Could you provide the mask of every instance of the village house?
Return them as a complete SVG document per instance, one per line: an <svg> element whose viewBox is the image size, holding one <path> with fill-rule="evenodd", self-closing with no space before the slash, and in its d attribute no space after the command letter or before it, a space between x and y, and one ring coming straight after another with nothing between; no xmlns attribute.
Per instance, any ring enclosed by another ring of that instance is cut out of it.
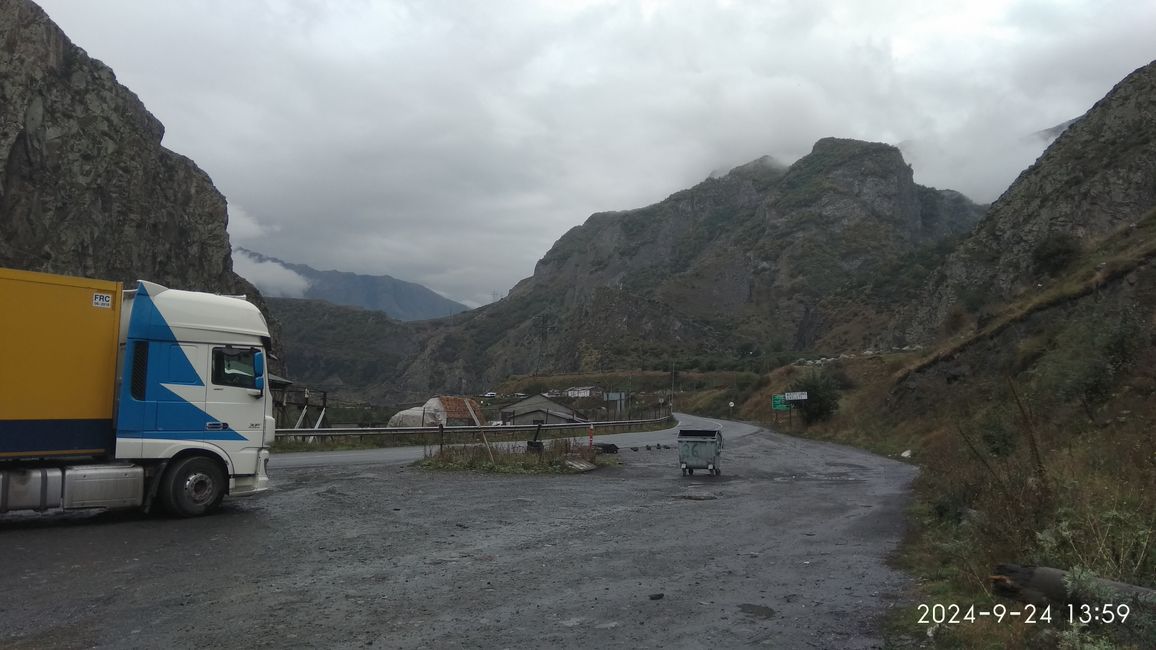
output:
<svg viewBox="0 0 1156 650"><path fill-rule="evenodd" d="M600 387L594 386L584 386L580 387L574 387L568 388L564 391L564 395L569 398L579 399L580 398L601 398L604 392Z"/></svg>
<svg viewBox="0 0 1156 650"><path fill-rule="evenodd" d="M509 424L530 425L537 424L563 424L586 421L582 415L566 406L552 400L540 394L531 396L502 408L501 413L502 424Z"/></svg>

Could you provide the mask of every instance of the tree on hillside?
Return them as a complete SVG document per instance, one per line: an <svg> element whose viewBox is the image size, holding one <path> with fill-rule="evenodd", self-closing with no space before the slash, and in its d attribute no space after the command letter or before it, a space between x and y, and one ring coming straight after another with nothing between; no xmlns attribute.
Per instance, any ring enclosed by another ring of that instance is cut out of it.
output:
<svg viewBox="0 0 1156 650"><path fill-rule="evenodd" d="M838 410L839 394L838 384L830 373L816 368L803 377L798 379L787 388L788 392L808 392L808 399L801 402L799 409L804 421L808 424L827 420Z"/></svg>

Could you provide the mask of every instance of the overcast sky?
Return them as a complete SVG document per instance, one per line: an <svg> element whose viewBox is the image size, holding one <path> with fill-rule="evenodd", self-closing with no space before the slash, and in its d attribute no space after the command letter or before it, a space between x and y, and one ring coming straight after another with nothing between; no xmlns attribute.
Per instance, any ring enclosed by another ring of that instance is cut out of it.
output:
<svg viewBox="0 0 1156 650"><path fill-rule="evenodd" d="M229 200L233 244L315 267L393 276L420 283L468 305L484 304L528 274L557 238L596 211L642 208L709 175L766 154L788 164L809 151L816 138L832 135L901 144L920 183L959 190L981 202L992 201L1044 148L1028 134L1082 114L1128 72L1155 59L1156 3L1138 0L870 2L691 0L681 2L352 0L41 0L41 4L74 42L108 64L166 126L165 146L198 162ZM291 294L305 285L282 273L238 260L238 269L272 290Z"/></svg>

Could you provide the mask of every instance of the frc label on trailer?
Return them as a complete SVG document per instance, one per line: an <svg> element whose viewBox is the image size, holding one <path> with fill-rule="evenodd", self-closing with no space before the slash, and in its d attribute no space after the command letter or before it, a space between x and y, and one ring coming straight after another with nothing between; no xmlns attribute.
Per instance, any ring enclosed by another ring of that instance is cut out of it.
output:
<svg viewBox="0 0 1156 650"><path fill-rule="evenodd" d="M100 293L98 292L93 294L92 305L94 308L107 309L112 309L112 295L110 294Z"/></svg>

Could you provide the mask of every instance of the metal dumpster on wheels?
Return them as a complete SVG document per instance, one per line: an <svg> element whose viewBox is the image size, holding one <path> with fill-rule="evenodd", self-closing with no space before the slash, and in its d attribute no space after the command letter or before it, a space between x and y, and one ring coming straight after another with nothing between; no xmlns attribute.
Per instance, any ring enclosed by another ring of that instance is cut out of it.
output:
<svg viewBox="0 0 1156 650"><path fill-rule="evenodd" d="M685 429L679 431L678 440L679 461L683 475L693 475L696 469L708 470L713 476L721 474L719 463L720 453L723 447L723 441L720 430L699 430Z"/></svg>

